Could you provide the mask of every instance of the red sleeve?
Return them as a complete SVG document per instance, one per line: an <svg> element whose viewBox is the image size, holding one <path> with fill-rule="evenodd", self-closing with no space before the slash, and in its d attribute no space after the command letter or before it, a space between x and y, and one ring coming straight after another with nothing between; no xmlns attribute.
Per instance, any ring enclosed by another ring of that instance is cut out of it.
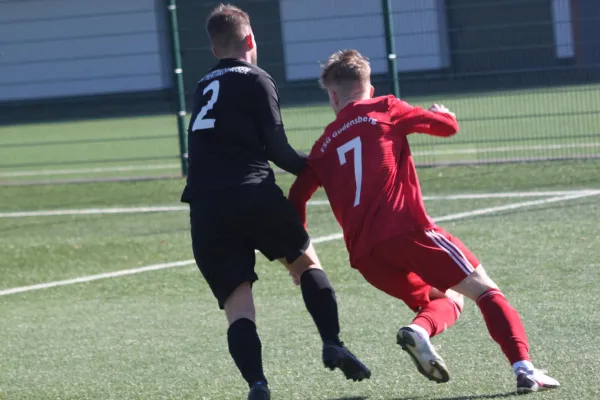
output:
<svg viewBox="0 0 600 400"><path fill-rule="evenodd" d="M458 123L455 117L450 114L434 112L426 110L420 107L414 107L403 101L399 101L396 112L400 114L396 120L395 127L396 132L401 134L422 133L438 136L445 137L451 136L457 133L459 129Z"/></svg>
<svg viewBox="0 0 600 400"><path fill-rule="evenodd" d="M305 228L307 227L306 218L306 204L319 187L320 183L316 175L310 167L310 165L309 164L297 178L291 187L289 192L288 199L295 209L300 217L301 221Z"/></svg>

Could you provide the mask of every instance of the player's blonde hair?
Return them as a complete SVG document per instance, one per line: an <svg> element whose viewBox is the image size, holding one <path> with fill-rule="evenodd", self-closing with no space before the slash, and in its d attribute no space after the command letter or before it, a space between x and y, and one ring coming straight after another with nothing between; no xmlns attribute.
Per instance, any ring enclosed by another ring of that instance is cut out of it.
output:
<svg viewBox="0 0 600 400"><path fill-rule="evenodd" d="M245 12L236 6L221 3L213 9L206 22L206 30L210 38L213 48L225 52L232 50L236 50L242 46L247 35L251 33L250 16Z"/></svg>
<svg viewBox="0 0 600 400"><path fill-rule="evenodd" d="M362 55L356 50L344 50L333 53L322 67L320 78L320 86L325 89L329 89L344 92L349 92L354 90L357 86L362 87L366 87L370 85L371 68L368 58Z"/></svg>

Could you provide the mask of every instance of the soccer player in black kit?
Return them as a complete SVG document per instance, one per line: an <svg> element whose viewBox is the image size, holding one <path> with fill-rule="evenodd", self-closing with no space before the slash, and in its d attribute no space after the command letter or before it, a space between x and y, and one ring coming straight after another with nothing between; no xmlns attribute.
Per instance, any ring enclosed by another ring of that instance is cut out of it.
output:
<svg viewBox="0 0 600 400"><path fill-rule="evenodd" d="M280 260L299 281L304 302L316 325L323 342L323 363L330 369L341 368L347 379L360 380L370 377L370 371L341 342L335 293L313 249L308 235L294 209L276 184L269 160L291 174L298 175L306 165L306 155L296 152L288 143L280 115L279 98L275 83L268 73L257 67L257 52L248 14L234 6L220 4L208 17L206 27L218 64L199 81L195 95L193 112L188 131L189 155L189 173L181 201L190 204L191 235L195 260L229 322L227 335L230 354L250 387L249 400L271 399L263 369L261 344L255 323L255 310L252 294L252 285L258 278L255 272L255 250L260 250L270 261Z"/></svg>

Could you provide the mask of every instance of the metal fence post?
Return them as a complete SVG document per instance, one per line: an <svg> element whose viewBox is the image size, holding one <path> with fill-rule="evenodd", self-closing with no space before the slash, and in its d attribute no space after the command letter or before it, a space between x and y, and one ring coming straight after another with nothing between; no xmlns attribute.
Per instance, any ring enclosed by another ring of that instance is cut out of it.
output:
<svg viewBox="0 0 600 400"><path fill-rule="evenodd" d="M176 0L168 0L168 9L170 16L170 35L172 43L172 57L175 79L178 102L177 106L178 108L177 117L181 165L181 169L183 176L187 176L188 169L187 158L186 122L185 119L186 114L185 91L180 50L179 34L176 4Z"/></svg>
<svg viewBox="0 0 600 400"><path fill-rule="evenodd" d="M387 58L388 64L388 73L392 83L392 89L393 93L396 97L400 97L400 90L398 77L397 62L395 51L395 44L393 26L393 19L391 7L391 0L382 0L382 6L384 22Z"/></svg>

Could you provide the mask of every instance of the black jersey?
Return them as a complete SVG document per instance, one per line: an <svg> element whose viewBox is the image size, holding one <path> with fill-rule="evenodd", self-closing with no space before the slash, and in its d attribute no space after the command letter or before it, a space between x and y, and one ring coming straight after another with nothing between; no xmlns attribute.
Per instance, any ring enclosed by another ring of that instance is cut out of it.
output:
<svg viewBox="0 0 600 400"><path fill-rule="evenodd" d="M198 82L193 105L193 111L188 130L188 173L187 184L181 200L188 203L198 196L213 191L227 189L242 185L257 185L269 180L275 182L274 173L268 161L272 161L280 168L295 175L301 172L306 163L306 155L295 151L289 144L281 120L278 91L275 83L268 73L254 65L236 59L222 59L213 69Z"/></svg>

